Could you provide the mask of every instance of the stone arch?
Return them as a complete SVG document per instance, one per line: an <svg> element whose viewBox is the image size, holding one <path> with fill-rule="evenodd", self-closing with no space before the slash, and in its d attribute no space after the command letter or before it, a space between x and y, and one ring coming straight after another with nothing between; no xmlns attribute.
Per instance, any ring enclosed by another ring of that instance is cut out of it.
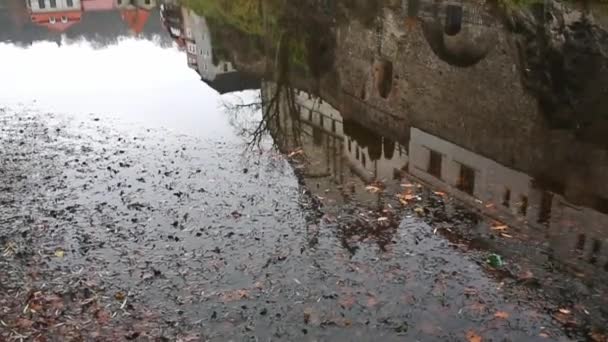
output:
<svg viewBox="0 0 608 342"><path fill-rule="evenodd" d="M427 42L434 53L438 58L451 65L461 67L469 67L475 65L485 58L496 44L497 40L497 31L489 27L483 26L472 26L462 25L448 28L447 21L444 25L436 18L433 20L423 21L422 25L423 33Z"/></svg>

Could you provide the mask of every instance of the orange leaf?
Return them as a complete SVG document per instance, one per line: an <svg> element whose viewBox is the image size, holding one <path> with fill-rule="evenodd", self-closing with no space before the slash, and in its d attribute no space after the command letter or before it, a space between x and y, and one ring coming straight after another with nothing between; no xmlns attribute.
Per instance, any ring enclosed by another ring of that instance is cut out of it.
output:
<svg viewBox="0 0 608 342"><path fill-rule="evenodd" d="M482 337L478 335L475 331L469 330L466 335L468 342L482 342Z"/></svg>
<svg viewBox="0 0 608 342"><path fill-rule="evenodd" d="M499 311L494 314L495 319L496 318L503 319L508 319L509 317L509 313L503 311Z"/></svg>
<svg viewBox="0 0 608 342"><path fill-rule="evenodd" d="M370 308L371 308L377 305L378 304L378 300L373 296L369 296L368 300L367 301L367 307Z"/></svg>

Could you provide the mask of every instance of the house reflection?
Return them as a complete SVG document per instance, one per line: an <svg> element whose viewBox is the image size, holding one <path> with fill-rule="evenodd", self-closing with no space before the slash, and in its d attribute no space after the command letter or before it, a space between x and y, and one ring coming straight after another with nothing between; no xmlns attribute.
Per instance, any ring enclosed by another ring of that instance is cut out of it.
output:
<svg viewBox="0 0 608 342"><path fill-rule="evenodd" d="M85 17L85 13L96 12L114 12L119 14L124 23L128 25L133 35L142 33L149 19L151 12L157 5L156 0L133 0L129 1L123 0L25 0L26 6L32 22L54 32L65 32L73 26L80 23Z"/></svg>
<svg viewBox="0 0 608 342"><path fill-rule="evenodd" d="M281 150L287 154L301 148L307 162L303 172L305 187L314 194L339 206L355 201L374 204L381 195L365 191L364 186L377 180L388 181L401 178L403 174L433 190L445 192L475 212L481 213L487 222L500 222L515 228L512 234L519 232L539 244L548 243L548 257L570 267L574 270L595 277L598 270L608 271L608 231L608 214L600 207L595 208L572 204L564 195L545 188L541 180L415 127L409 127L409 144L405 145L373 132L365 126L344 118L342 112L321 98L301 90L295 90L293 100L282 96L278 115L270 126L271 134ZM275 93L276 83L265 82L262 89L263 103L267 103Z"/></svg>
<svg viewBox="0 0 608 342"><path fill-rule="evenodd" d="M162 4L161 9L162 22L169 34L181 49L186 52L188 66L199 74L202 81L206 83L221 94L251 89L260 89L260 83L259 78L238 71L227 57L221 57L214 49L211 27L205 17L199 15L189 8L175 4Z"/></svg>
<svg viewBox="0 0 608 342"><path fill-rule="evenodd" d="M561 195L542 188L539 181L530 176L416 128L411 129L409 174L430 186L447 192L491 218L519 228L521 231L536 232L540 239L548 237L552 257L578 271L592 275L599 270L608 271L608 250L606 246L608 239L608 214L597 209L572 204Z"/></svg>

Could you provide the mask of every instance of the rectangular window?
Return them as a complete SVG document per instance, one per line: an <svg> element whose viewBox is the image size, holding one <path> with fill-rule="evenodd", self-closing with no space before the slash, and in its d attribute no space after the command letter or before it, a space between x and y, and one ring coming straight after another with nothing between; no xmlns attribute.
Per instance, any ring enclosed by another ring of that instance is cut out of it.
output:
<svg viewBox="0 0 608 342"><path fill-rule="evenodd" d="M601 241L597 239L594 239L593 241L592 250L590 255L589 262L591 264L596 264L598 255L601 249Z"/></svg>
<svg viewBox="0 0 608 342"><path fill-rule="evenodd" d="M460 169L460 173L457 188L462 191L472 195L474 194L475 186L475 170L465 165L461 164Z"/></svg>
<svg viewBox="0 0 608 342"><path fill-rule="evenodd" d="M553 195L552 193L545 191L542 193L541 202L538 223L544 224L549 222L548 221L550 220L552 207Z"/></svg>
<svg viewBox="0 0 608 342"><path fill-rule="evenodd" d="M56 8L57 6L56 0L50 0L50 7L52 8Z"/></svg>
<svg viewBox="0 0 608 342"><path fill-rule="evenodd" d="M336 121L334 120L332 120L332 132L334 132L335 134L336 130Z"/></svg>
<svg viewBox="0 0 608 342"><path fill-rule="evenodd" d="M73 0L67 0L66 3L68 7L74 7Z"/></svg>
<svg viewBox="0 0 608 342"><path fill-rule="evenodd" d="M317 127L313 126L313 142L315 146L322 146L323 144L323 135L322 130Z"/></svg>
<svg viewBox="0 0 608 342"><path fill-rule="evenodd" d="M312 123L313 119L313 110L311 109L309 109L309 121L311 121Z"/></svg>
<svg viewBox="0 0 608 342"><path fill-rule="evenodd" d="M351 152L352 150L352 143L350 138L348 138L348 151Z"/></svg>
<svg viewBox="0 0 608 342"><path fill-rule="evenodd" d="M527 215L528 203L528 197L524 195L522 195L520 201L520 206L519 211L520 215L525 216Z"/></svg>
<svg viewBox="0 0 608 342"><path fill-rule="evenodd" d="M580 252L582 252L584 249L585 248L586 236L585 234L579 234L577 240L576 246L575 249Z"/></svg>
<svg viewBox="0 0 608 342"><path fill-rule="evenodd" d="M356 147L356 160L359 160L360 158L360 152L359 147Z"/></svg>
<svg viewBox="0 0 608 342"><path fill-rule="evenodd" d="M430 150L430 156L429 163L427 169L428 173L436 177L437 178L441 179L442 159L442 155L436 151Z"/></svg>
<svg viewBox="0 0 608 342"><path fill-rule="evenodd" d="M360 160L362 160L362 164L365 169L366 165L366 157L365 153L362 153L361 155L362 159Z"/></svg>
<svg viewBox="0 0 608 342"><path fill-rule="evenodd" d="M507 207L508 208L510 207L511 195L511 191L509 188L505 188L505 191L503 196L503 200L502 202L503 206Z"/></svg>
<svg viewBox="0 0 608 342"><path fill-rule="evenodd" d="M45 9L46 7L46 5L45 0L38 0L38 5L39 9Z"/></svg>
<svg viewBox="0 0 608 342"><path fill-rule="evenodd" d="M323 128L324 128L324 118L322 114L320 116L320 127Z"/></svg>
<svg viewBox="0 0 608 342"><path fill-rule="evenodd" d="M150 5L151 1L149 0L145 0L145 4L148 5Z"/></svg>

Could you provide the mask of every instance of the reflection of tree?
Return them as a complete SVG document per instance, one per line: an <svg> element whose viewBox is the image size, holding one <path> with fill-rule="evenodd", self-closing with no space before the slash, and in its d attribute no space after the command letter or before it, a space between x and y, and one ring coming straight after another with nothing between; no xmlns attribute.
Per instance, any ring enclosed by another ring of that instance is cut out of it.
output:
<svg viewBox="0 0 608 342"><path fill-rule="evenodd" d="M283 33L279 39L274 59L268 64L268 68L275 69L270 73L272 81L264 82L258 100L248 103L228 103L223 105L235 122L240 115L248 115L261 111L263 117L252 127L239 127L240 133L248 138L248 148L259 148L265 136L269 133L274 137L274 147L283 150L296 147L299 133L298 125L299 121L299 110L296 101L296 90L291 86L290 77L290 61L289 54L292 41L290 33ZM281 120L284 115L290 116L291 132L284 132L286 120ZM296 139L288 142L289 138Z"/></svg>

